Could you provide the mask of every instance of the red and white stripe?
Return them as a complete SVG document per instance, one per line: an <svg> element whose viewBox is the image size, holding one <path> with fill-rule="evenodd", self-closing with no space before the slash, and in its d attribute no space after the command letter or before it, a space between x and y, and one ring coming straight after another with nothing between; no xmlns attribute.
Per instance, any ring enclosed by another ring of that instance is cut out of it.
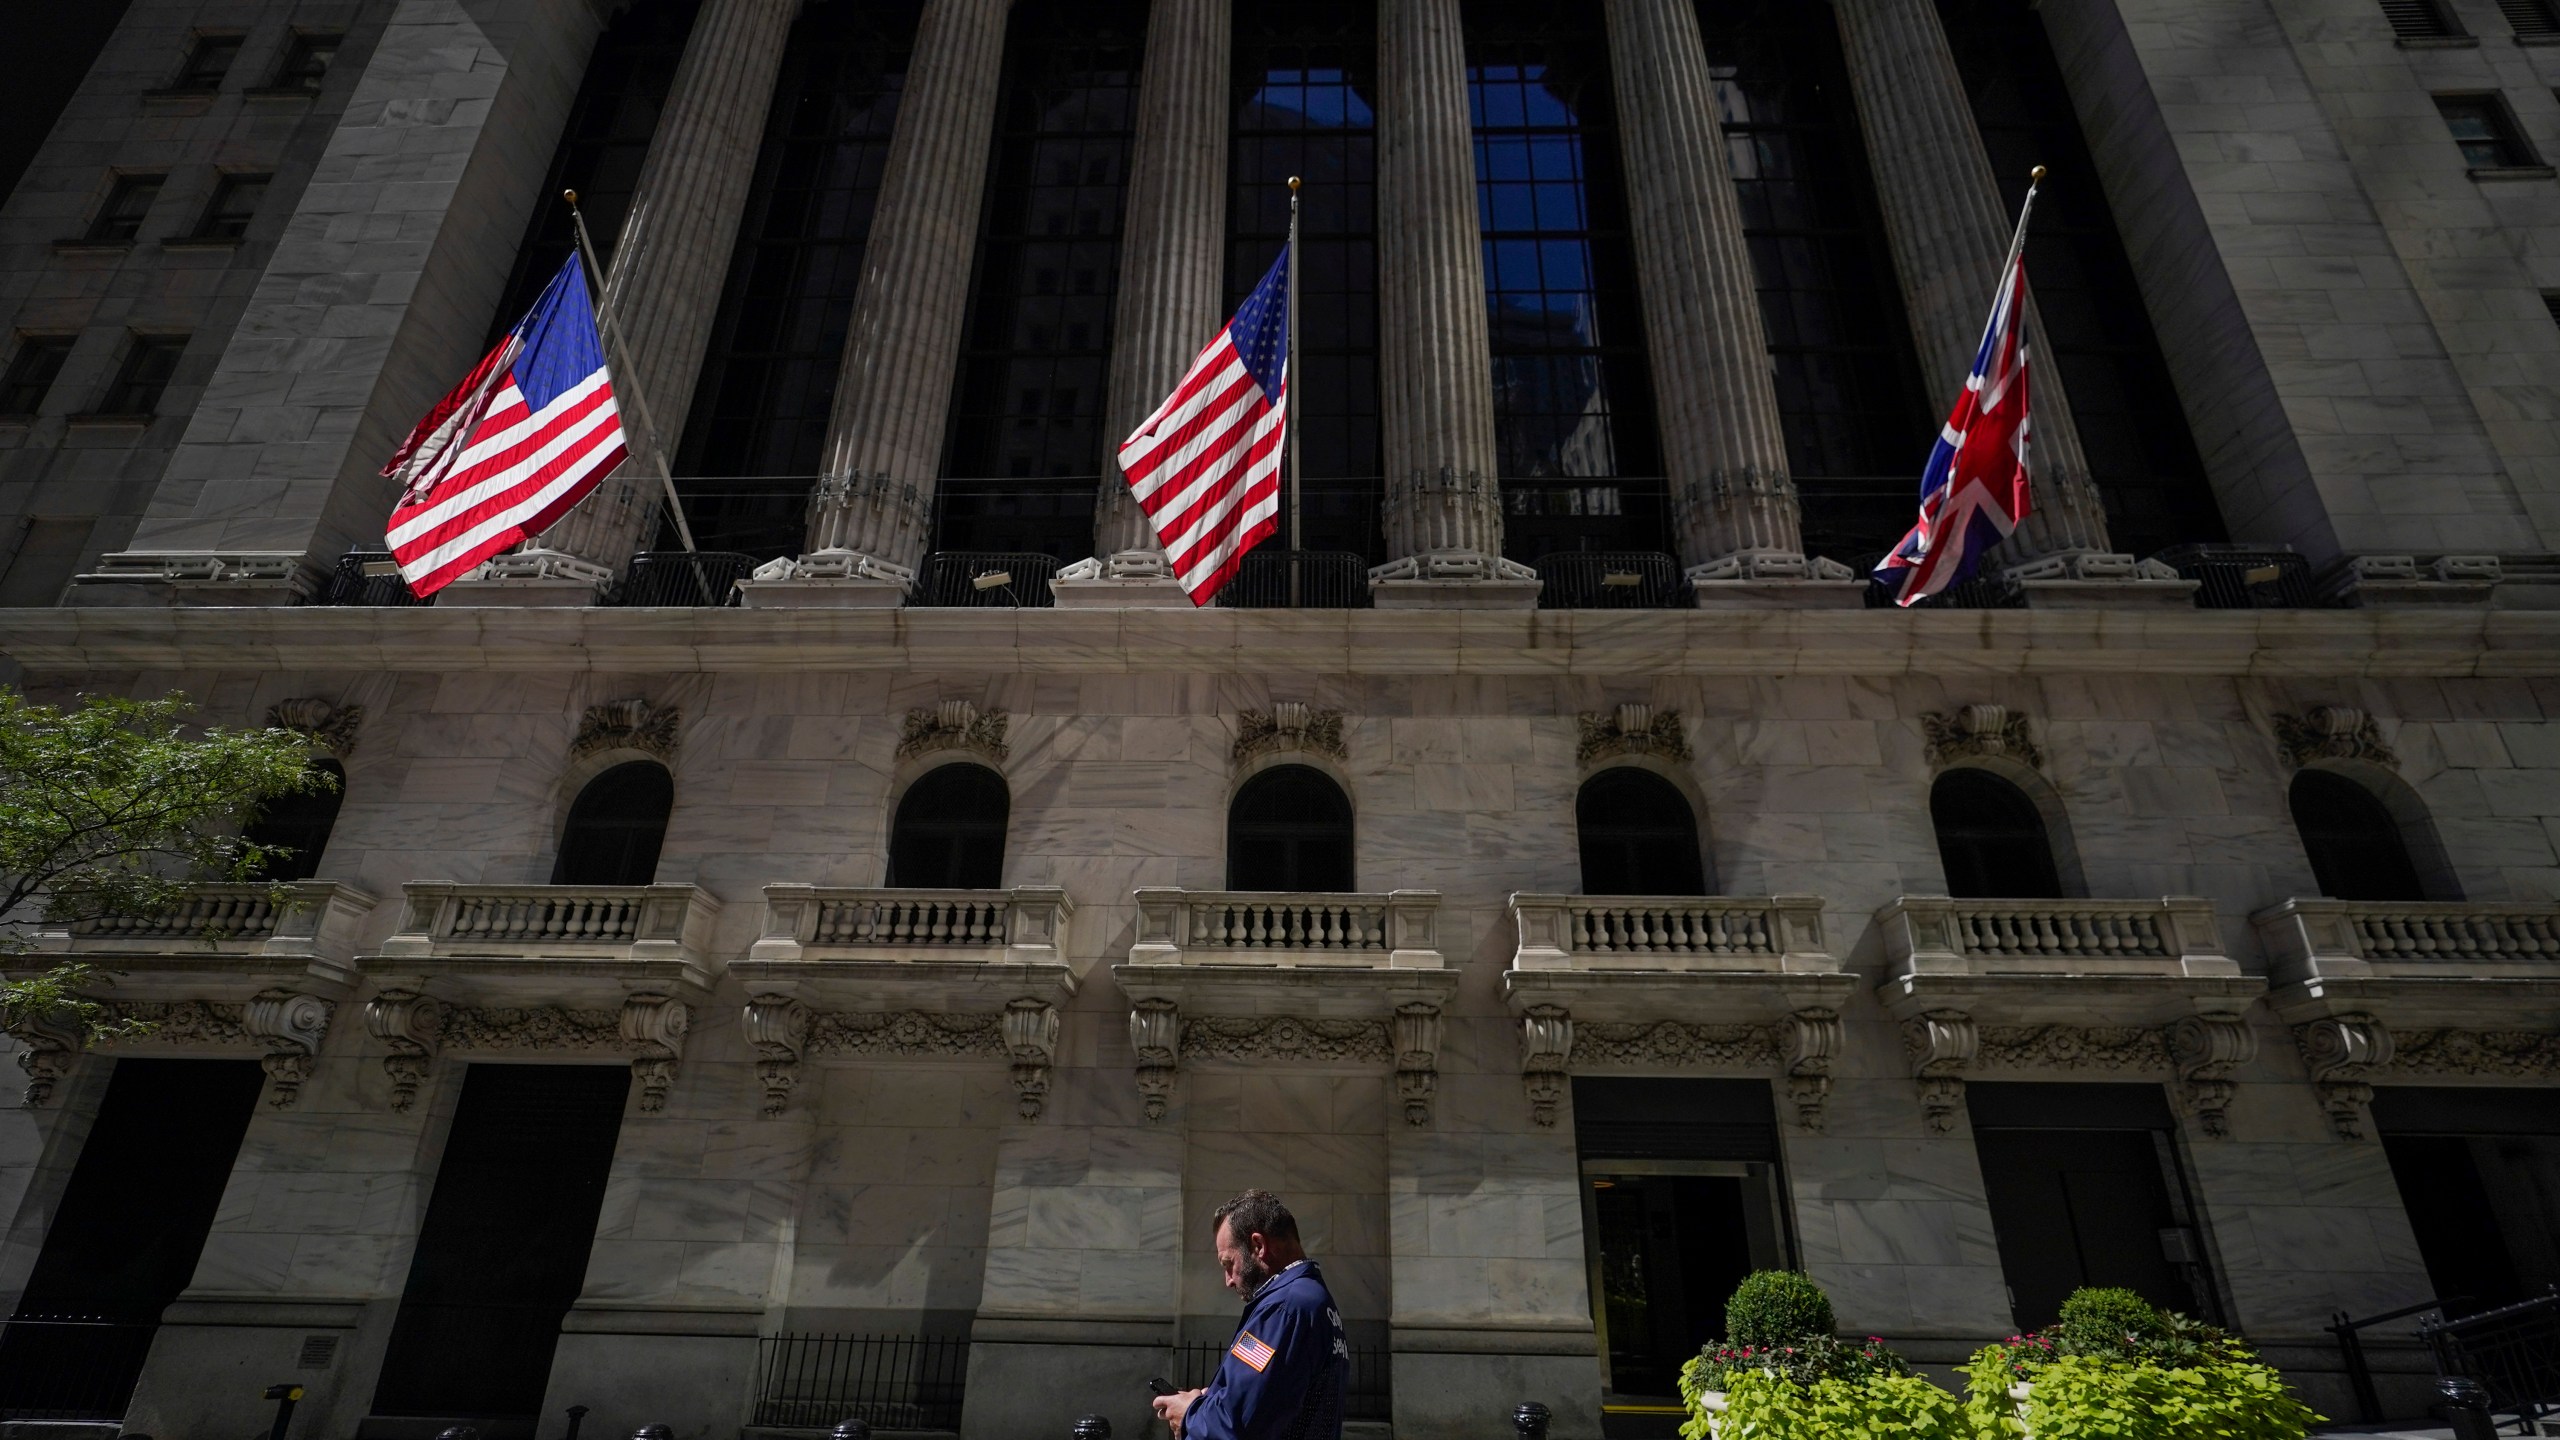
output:
<svg viewBox="0 0 2560 1440"><path fill-rule="evenodd" d="M1196 604L1204 605L1234 575L1246 550L1277 531L1285 434L1287 377L1284 365L1279 395L1266 395L1240 357L1229 331L1223 328L1166 400L1121 447L1117 455L1141 509L1148 515L1175 575Z"/></svg>
<svg viewBox="0 0 2560 1440"><path fill-rule="evenodd" d="M459 406L446 428L456 428L475 409L484 409L455 454L433 436L414 447L419 465L389 523L387 542L413 592L428 596L520 540L542 532L586 496L627 456L626 440L607 371L600 368L558 396L540 413L531 412L509 369L498 369L484 402Z"/></svg>

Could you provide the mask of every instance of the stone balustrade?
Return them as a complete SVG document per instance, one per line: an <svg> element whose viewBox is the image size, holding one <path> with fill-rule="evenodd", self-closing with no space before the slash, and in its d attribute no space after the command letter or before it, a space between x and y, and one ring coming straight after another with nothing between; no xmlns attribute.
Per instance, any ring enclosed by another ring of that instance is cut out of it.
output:
<svg viewBox="0 0 2560 1440"><path fill-rule="evenodd" d="M190 885L180 903L155 916L81 920L60 931L40 932L35 938L37 950L72 955L138 956L266 956L344 960L355 948L358 929L377 901L371 894L336 881L301 881L280 885L216 883Z"/></svg>
<svg viewBox="0 0 2560 1440"><path fill-rule="evenodd" d="M1937 896L1903 896L1877 912L1892 975L2144 975L2237 976L2238 968L2226 953L2211 901L2197 897L2130 900L1953 899Z"/></svg>
<svg viewBox="0 0 2560 1440"><path fill-rule="evenodd" d="M1170 887L1142 887L1133 893L1139 912L1136 940L1128 956L1131 965L1235 964L1322 967L1440 968L1445 964L1436 938L1440 896L1435 890L1368 893L1192 891Z"/></svg>
<svg viewBox="0 0 2560 1440"><path fill-rule="evenodd" d="M1040 885L993 890L822 887L803 884L775 884L764 887L765 919L760 938L751 946L749 960L761 964L819 960L1062 963L1061 943L1074 906L1062 889Z"/></svg>
<svg viewBox="0 0 2560 1440"><path fill-rule="evenodd" d="M2268 956L2270 982L2277 985L2354 977L2440 979L2452 965L2468 978L2560 978L2560 905L2456 902L2366 903L2295 897L2251 916Z"/></svg>
<svg viewBox="0 0 2560 1440"><path fill-rule="evenodd" d="M677 884L638 886L465 885L442 882L414 882L404 886L405 906L400 928L381 945L380 955L388 959L561 960L623 958L644 961L676 961L689 968L699 966L708 950L719 902L697 886Z"/></svg>
<svg viewBox="0 0 2560 1440"><path fill-rule="evenodd" d="M1832 972L1838 969L1826 941L1819 896L1744 897L1622 896L1600 897L1515 893L1510 900L1519 935L1514 970L1773 970L1791 972Z"/></svg>

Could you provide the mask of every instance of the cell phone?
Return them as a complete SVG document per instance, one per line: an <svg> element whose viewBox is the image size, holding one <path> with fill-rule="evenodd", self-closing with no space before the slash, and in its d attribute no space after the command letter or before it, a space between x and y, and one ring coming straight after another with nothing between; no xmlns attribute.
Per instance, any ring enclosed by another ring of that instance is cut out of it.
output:
<svg viewBox="0 0 2560 1440"><path fill-rule="evenodd" d="M1154 1396L1161 1397L1172 1395L1178 1393L1176 1387L1160 1376L1151 1378L1148 1382L1149 1389Z"/></svg>

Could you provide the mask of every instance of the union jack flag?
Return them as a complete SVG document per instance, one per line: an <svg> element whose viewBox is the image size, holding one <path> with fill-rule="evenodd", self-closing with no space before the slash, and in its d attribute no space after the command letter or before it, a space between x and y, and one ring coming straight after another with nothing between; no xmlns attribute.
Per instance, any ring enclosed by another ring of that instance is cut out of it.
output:
<svg viewBox="0 0 2560 1440"><path fill-rule="evenodd" d="M2030 185L1986 328L1964 389L1930 455L1921 478L1918 523L1876 568L1876 577L1894 587L1896 604L1907 607L1973 575L1982 553L2011 534L2030 509L2028 348L2024 336L2025 277L2023 242L2035 192Z"/></svg>
<svg viewBox="0 0 2560 1440"><path fill-rule="evenodd" d="M427 597L517 541L542 533L583 499L627 456L626 440L580 260L574 253L526 316L413 430L381 472L402 488L387 528L388 546L415 595Z"/></svg>

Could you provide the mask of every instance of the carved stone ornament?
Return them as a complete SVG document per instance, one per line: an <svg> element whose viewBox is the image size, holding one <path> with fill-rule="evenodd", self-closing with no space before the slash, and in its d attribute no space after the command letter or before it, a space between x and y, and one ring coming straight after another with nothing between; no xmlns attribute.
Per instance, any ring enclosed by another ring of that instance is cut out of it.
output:
<svg viewBox="0 0 2560 1440"><path fill-rule="evenodd" d="M2134 1027L2086 1027L2062 1025L1979 1026L1976 1063L1983 1068L2165 1072L2171 1068L2168 1038L2161 1029Z"/></svg>
<svg viewBox="0 0 2560 1440"><path fill-rule="evenodd" d="M1430 1124L1432 1103L1436 1088L1436 1068L1441 1039L1441 1015L1439 1006L1425 1002L1411 1002L1398 1005L1393 1024L1397 1090L1408 1125L1421 1128Z"/></svg>
<svg viewBox="0 0 2560 1440"><path fill-rule="evenodd" d="M1011 1078L1018 1095L1018 1115L1027 1122L1037 1122L1043 1110L1061 1027L1060 1017L1055 1007L1042 1000L1025 998L1009 1002L1002 1018L1002 1038L1011 1062Z"/></svg>
<svg viewBox="0 0 2560 1440"><path fill-rule="evenodd" d="M55 1097L60 1082L67 1077L85 1048L85 1030L68 1010L40 1015L21 1013L13 1017L6 1032L22 1046L16 1060L29 1079L23 1101L30 1109L45 1106Z"/></svg>
<svg viewBox="0 0 2560 1440"><path fill-rule="evenodd" d="M1648 755L1668 761L1687 761L1692 755L1677 711L1629 702L1606 712L1584 712L1577 716L1579 731L1577 761L1584 764L1624 755Z"/></svg>
<svg viewBox="0 0 2560 1440"><path fill-rule="evenodd" d="M1341 761L1349 759L1343 738L1344 713L1336 709L1316 709L1303 702L1277 702L1270 712L1248 709L1239 711L1237 736L1233 748L1233 759L1239 763L1266 753L1285 751L1317 754Z"/></svg>
<svg viewBox="0 0 2560 1440"><path fill-rule="evenodd" d="M1574 1026L1573 1060L1584 1066L1631 1065L1654 1068L1748 1069L1762 1072L1777 1065L1777 1041L1769 1028L1737 1025L1702 1025L1666 1020L1622 1023L1581 1021Z"/></svg>
<svg viewBox="0 0 2560 1440"><path fill-rule="evenodd" d="M519 1008L449 1007L439 1031L443 1050L516 1051L618 1052L622 1045L617 1012L610 1010L544 1006Z"/></svg>
<svg viewBox="0 0 2560 1440"><path fill-rule="evenodd" d="M1294 1017L1212 1017L1191 1019L1181 1026L1181 1058L1215 1058L1245 1060L1385 1063L1393 1056L1387 1026L1383 1021L1359 1019L1302 1019Z"/></svg>
<svg viewBox="0 0 2560 1440"><path fill-rule="evenodd" d="M757 1057L757 1072L763 1091L762 1116L776 1119L784 1113L797 1079L798 1067L809 1036L811 1021L808 1009L793 997L772 994L754 996L744 1010L744 1032Z"/></svg>
<svg viewBox="0 0 2560 1440"><path fill-rule="evenodd" d="M243 1004L187 1000L170 1002L117 1002L108 1007L116 1018L148 1026L147 1042L158 1047L238 1050L255 1047L259 1042L247 1029Z"/></svg>
<svg viewBox="0 0 2560 1440"><path fill-rule="evenodd" d="M1567 1086L1567 1071L1575 1040L1575 1024L1566 1009L1553 1006L1531 1006L1520 1020L1523 1085L1537 1125L1551 1127L1556 1123L1557 1108Z"/></svg>
<svg viewBox="0 0 2560 1440"><path fill-rule="evenodd" d="M619 1014L619 1035L634 1056L632 1064L634 1079L640 1089L639 1113L662 1114L676 1076L689 1023L689 1009L684 1003L666 995L642 993L627 997Z"/></svg>
<svg viewBox="0 0 2560 1440"><path fill-rule="evenodd" d="M2546 1080L2560 1077L2560 1033L2529 1031L2479 1031L2445 1029L2411 1031L2393 1036L2392 1071L2402 1074L2478 1076Z"/></svg>
<svg viewBox="0 0 2560 1440"><path fill-rule="evenodd" d="M1136 1077L1148 1120L1160 1120L1166 1112L1178 1064L1181 1039L1181 1026L1175 1002L1159 999L1138 1000L1129 1014L1129 1039L1135 1056Z"/></svg>
<svg viewBox="0 0 2560 1440"><path fill-rule="evenodd" d="M999 1014L991 1013L901 1012L828 1012L815 1016L804 1054L811 1057L826 1055L925 1057L1003 1056L1007 1053Z"/></svg>
<svg viewBox="0 0 2560 1440"><path fill-rule="evenodd" d="M1967 759L2010 758L2032 767L2042 767L2043 757L2031 736L2027 719L1999 705L1974 704L1952 712L1927 712L1920 716L1927 742L1927 760L1937 766Z"/></svg>
<svg viewBox="0 0 2560 1440"><path fill-rule="evenodd" d="M391 1049L382 1066L391 1083L390 1105L395 1112L408 1113L429 1072L432 1061L442 1047L445 1007L431 996L404 990L385 990L366 1003L364 1013L368 1033Z"/></svg>
<svg viewBox="0 0 2560 1440"><path fill-rule="evenodd" d="M2396 768L2399 758L2381 738L2375 718L2360 709L2342 706L2320 706L2299 715L2279 713L2272 717L2279 748L2288 762L2297 767L2322 758L2361 760Z"/></svg>
<svg viewBox="0 0 2560 1440"><path fill-rule="evenodd" d="M277 1109L291 1108L311 1076L334 1009L332 1003L316 996L277 989L262 991L248 1002L244 1011L245 1028L267 1048L261 1063L271 1082L268 1104Z"/></svg>
<svg viewBox="0 0 2560 1440"><path fill-rule="evenodd" d="M352 753L364 715L363 707L355 705L340 706L316 697L301 697L284 700L271 708L266 721L269 727L290 730L302 734L315 746L343 759Z"/></svg>
<svg viewBox="0 0 2560 1440"><path fill-rule="evenodd" d="M2258 1042L2256 1033L2239 1014L2219 1013L2182 1017L2168 1031L2168 1046L2179 1077L2181 1098L2195 1114L2206 1137L2228 1138L2228 1109L2234 1094L2233 1072L2256 1058Z"/></svg>
<svg viewBox="0 0 2560 1440"><path fill-rule="evenodd" d="M2375 1071L2391 1063L2394 1051L2393 1038L2383 1023L2369 1015L2357 1014L2323 1019L2295 1027L2295 1039L2338 1138L2351 1141L2365 1139L2367 1114L2373 1093L2369 1078Z"/></svg>
<svg viewBox="0 0 2560 1440"><path fill-rule="evenodd" d="M641 699L628 699L588 707L583 715L569 752L573 760L608 751L628 749L640 751L672 767L680 744L681 710L675 705L658 706Z"/></svg>
<svg viewBox="0 0 2560 1440"><path fill-rule="evenodd" d="M904 721L897 757L903 760L937 750L956 749L971 751L1001 764L1009 754L1006 738L1009 718L1001 709L982 713L972 701L955 699L940 701L933 709L909 709Z"/></svg>
<svg viewBox="0 0 2560 1440"><path fill-rule="evenodd" d="M1961 1116L1964 1097L1963 1072L1974 1064L1981 1045L1976 1025L1969 1015L1951 1010L1937 1010L1908 1021L1904 1027L1905 1048L1911 1060L1928 1129L1934 1134L1953 1134Z"/></svg>
<svg viewBox="0 0 2560 1440"><path fill-rule="evenodd" d="M1798 1124L1811 1133L1821 1133L1825 1129L1831 1065L1844 1048L1845 1031L1837 1012L1826 1008L1810 1008L1794 1013L1780 1029L1786 1040L1785 1055L1790 1102L1795 1106Z"/></svg>

